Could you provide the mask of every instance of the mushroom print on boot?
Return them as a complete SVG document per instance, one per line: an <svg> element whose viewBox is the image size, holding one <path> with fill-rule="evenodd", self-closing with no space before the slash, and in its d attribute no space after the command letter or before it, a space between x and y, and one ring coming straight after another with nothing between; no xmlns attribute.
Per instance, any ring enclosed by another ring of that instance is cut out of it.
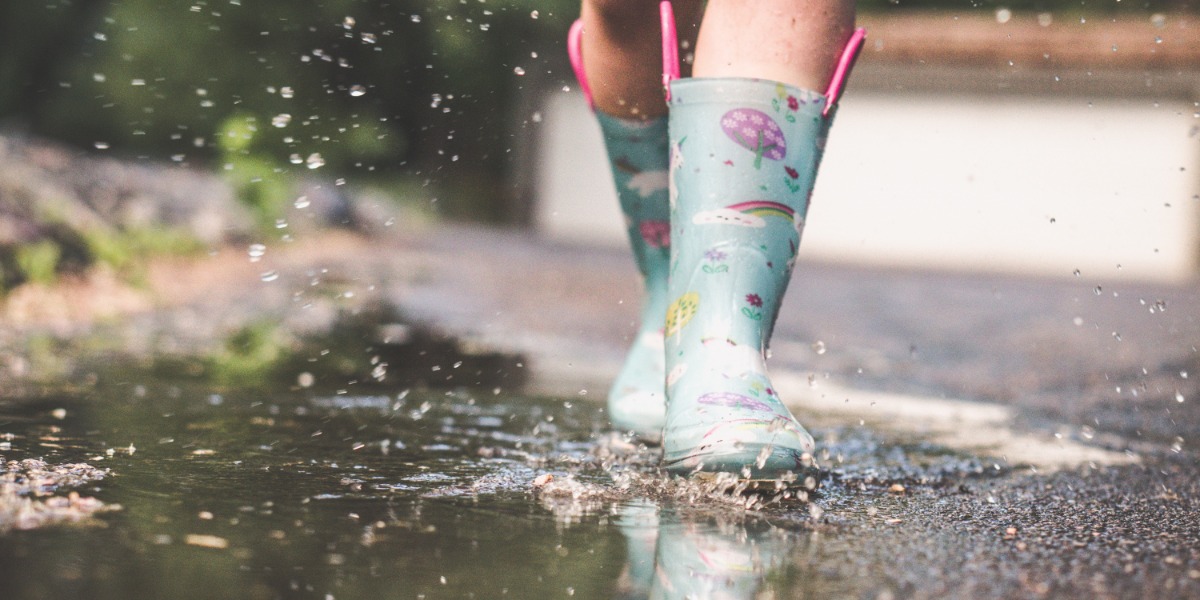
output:
<svg viewBox="0 0 1200 600"><path fill-rule="evenodd" d="M682 79L671 83L670 138L682 154L670 176L676 196L671 215L673 244L669 292L674 302L667 311L666 354L668 404L664 434L664 465L671 472L723 471L755 479L772 478L811 467L812 437L802 428L775 392L766 369L765 353L793 267L828 124L825 95L758 79Z"/></svg>
<svg viewBox="0 0 1200 600"><path fill-rule="evenodd" d="M631 432L648 442L660 440L665 409L663 329L663 316L667 307L666 289L670 239L668 196L668 170L667 117L650 120L624 119L594 111L601 130L626 228L636 263L644 282L645 296L641 309L638 328L623 366L613 384L608 397L609 416L615 430ZM578 22L572 29L568 49L576 75L587 96L588 88L581 55L582 27Z"/></svg>

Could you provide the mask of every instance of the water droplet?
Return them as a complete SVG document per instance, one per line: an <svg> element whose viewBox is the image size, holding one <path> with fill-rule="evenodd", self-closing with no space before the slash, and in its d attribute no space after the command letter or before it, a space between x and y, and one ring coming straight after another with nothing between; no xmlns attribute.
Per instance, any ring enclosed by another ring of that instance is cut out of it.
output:
<svg viewBox="0 0 1200 600"><path fill-rule="evenodd" d="M1050 26L1053 22L1053 17L1052 13L1046 12L1037 14L1037 21L1040 26L1045 27Z"/></svg>
<svg viewBox="0 0 1200 600"><path fill-rule="evenodd" d="M1098 296L1102 294L1102 286L1097 285L1094 289L1094 293Z"/></svg>
<svg viewBox="0 0 1200 600"><path fill-rule="evenodd" d="M812 349L816 354L821 355L825 354L826 350L825 342L818 340L811 345Z"/></svg>
<svg viewBox="0 0 1200 600"><path fill-rule="evenodd" d="M349 92L350 96L355 97L360 97L366 94L366 88L361 85L355 84L350 87Z"/></svg>
<svg viewBox="0 0 1200 600"><path fill-rule="evenodd" d="M522 67L518 66L517 66L515 67L514 67L513 71L516 75L521 76L525 75L525 71Z"/></svg>
<svg viewBox="0 0 1200 600"><path fill-rule="evenodd" d="M1188 377L1188 371L1184 370L1180 370L1179 374L1182 379L1187 379Z"/></svg>
<svg viewBox="0 0 1200 600"><path fill-rule="evenodd" d="M1154 39L1154 40L1156 44L1160 44L1164 41L1163 40L1160 36L1156 36Z"/></svg>
<svg viewBox="0 0 1200 600"><path fill-rule="evenodd" d="M767 445L762 448L758 454L755 461L757 468L761 469L765 466L766 462L773 452L773 446Z"/></svg>
<svg viewBox="0 0 1200 600"><path fill-rule="evenodd" d="M1172 452L1177 453L1181 453L1184 441L1182 437L1176 436L1173 441L1171 448Z"/></svg>
<svg viewBox="0 0 1200 600"><path fill-rule="evenodd" d="M371 44L376 44L377 40L376 34L365 32L361 34L361 39L364 43Z"/></svg>
<svg viewBox="0 0 1200 600"><path fill-rule="evenodd" d="M289 86L285 86L280 89L280 93L281 97L286 99L290 99L294 97L294 89Z"/></svg>
<svg viewBox="0 0 1200 600"><path fill-rule="evenodd" d="M137 78L139 79L134 79L131 81L131 85L134 86L145 86L146 84L145 80L143 79Z"/></svg>
<svg viewBox="0 0 1200 600"><path fill-rule="evenodd" d="M1012 17L1012 11L1007 8L998 8L995 13L995 17L997 22L1002 24L1006 23L1010 21Z"/></svg>
<svg viewBox="0 0 1200 600"><path fill-rule="evenodd" d="M1095 430L1091 427L1085 425L1081 427L1081 436L1085 439L1089 440L1093 439L1095 435Z"/></svg>
<svg viewBox="0 0 1200 600"><path fill-rule="evenodd" d="M309 207L311 203L307 196L300 196L293 202L293 206L298 209L303 209Z"/></svg>
<svg viewBox="0 0 1200 600"><path fill-rule="evenodd" d="M824 512L822 508L815 504L810 504L809 509L810 515L813 521L817 521L820 520Z"/></svg>
<svg viewBox="0 0 1200 600"><path fill-rule="evenodd" d="M1083 318L1077 316L1073 318L1073 324L1076 326L1081 326L1083 323Z"/></svg>
<svg viewBox="0 0 1200 600"><path fill-rule="evenodd" d="M531 11L530 16L533 19L538 19L539 17L539 12L538 10L535 10Z"/></svg>
<svg viewBox="0 0 1200 600"><path fill-rule="evenodd" d="M1177 403L1181 403L1185 402L1186 398L1185 397L1181 392L1177 391L1176 391L1175 395L1175 399Z"/></svg>
<svg viewBox="0 0 1200 600"><path fill-rule="evenodd" d="M343 27L348 30L353 28L356 24L356 19L351 16L346 16L343 21Z"/></svg>
<svg viewBox="0 0 1200 600"><path fill-rule="evenodd" d="M274 127L281 128L286 127L290 122L292 118L291 114L286 113L282 113L273 117L271 122Z"/></svg>
<svg viewBox="0 0 1200 600"><path fill-rule="evenodd" d="M305 162L309 169L316 169L321 167L325 165L325 161L319 153L313 153L308 156Z"/></svg>
<svg viewBox="0 0 1200 600"><path fill-rule="evenodd" d="M109 143L101 141L94 142L94 147L99 150L106 150L110 147Z"/></svg>
<svg viewBox="0 0 1200 600"><path fill-rule="evenodd" d="M416 23L420 23L422 19L420 15L414 14L410 16L410 18L411 22Z"/></svg>
<svg viewBox="0 0 1200 600"><path fill-rule="evenodd" d="M266 282L273 282L279 278L278 272L274 270L263 272L260 276L261 281Z"/></svg>
<svg viewBox="0 0 1200 600"><path fill-rule="evenodd" d="M1080 269L1076 269L1073 271L1073 275L1077 277L1081 276L1081 271Z"/></svg>
<svg viewBox="0 0 1200 600"><path fill-rule="evenodd" d="M305 160L298 154L294 153L289 156L289 163L297 165L302 164Z"/></svg>
<svg viewBox="0 0 1200 600"><path fill-rule="evenodd" d="M267 249L265 245L260 243L254 243L249 246L248 251L250 262L258 262L264 255Z"/></svg>

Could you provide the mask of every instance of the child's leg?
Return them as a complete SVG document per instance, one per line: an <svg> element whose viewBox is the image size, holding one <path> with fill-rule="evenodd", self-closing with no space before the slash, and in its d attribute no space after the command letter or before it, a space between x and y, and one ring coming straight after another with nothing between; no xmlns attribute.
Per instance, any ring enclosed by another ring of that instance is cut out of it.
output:
<svg viewBox="0 0 1200 600"><path fill-rule="evenodd" d="M645 439L656 440L661 434L665 409L665 372L662 336L663 318L666 308L667 267L669 256L669 211L667 197L667 126L661 79L662 59L659 8L655 0L584 0L583 17L569 40L571 55L582 86L592 92L591 100L603 134L615 185L635 260L644 280L646 292L637 333L624 364L608 395L609 417L615 429L634 432Z"/></svg>
<svg viewBox="0 0 1200 600"><path fill-rule="evenodd" d="M662 48L658 0L583 0L581 19L586 40L581 49L595 109L602 113L621 118L652 119L666 114L662 85ZM703 0L679 0L674 3L676 17L680 23L680 39L694 40L696 27L692 23Z"/></svg>
<svg viewBox="0 0 1200 600"><path fill-rule="evenodd" d="M668 399L664 435L664 464L671 472L730 471L760 479L807 468L813 441L780 400L766 372L765 353L792 270L831 115L825 89L841 57L852 56L857 46L846 47L852 33L853 6L840 0L711 0L701 31L694 77L671 83L670 121L672 197L671 220L672 247L665 337Z"/></svg>
<svg viewBox="0 0 1200 600"><path fill-rule="evenodd" d="M855 0L710 0L706 9L695 54L694 77L745 77L771 80L800 88L822 92L826 90L835 66L854 28Z"/></svg>

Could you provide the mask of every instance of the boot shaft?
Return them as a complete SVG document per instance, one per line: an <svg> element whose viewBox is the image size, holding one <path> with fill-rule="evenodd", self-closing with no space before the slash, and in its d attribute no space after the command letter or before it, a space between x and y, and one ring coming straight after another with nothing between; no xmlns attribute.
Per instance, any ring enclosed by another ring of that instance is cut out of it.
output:
<svg viewBox="0 0 1200 600"><path fill-rule="evenodd" d="M672 238L676 240L671 253L671 297L679 303L668 312L667 341L682 344L689 310L704 315L702 332L692 332L692 343L705 339L725 339L761 351L765 348L794 264L817 171L832 118L826 115L826 98L820 94L768 81L745 79L687 79L672 82L670 106Z"/></svg>

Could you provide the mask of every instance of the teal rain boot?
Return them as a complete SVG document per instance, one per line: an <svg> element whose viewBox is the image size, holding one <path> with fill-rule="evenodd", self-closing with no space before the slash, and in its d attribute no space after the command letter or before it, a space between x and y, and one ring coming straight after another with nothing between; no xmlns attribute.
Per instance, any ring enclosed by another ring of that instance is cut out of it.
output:
<svg viewBox="0 0 1200 600"><path fill-rule="evenodd" d="M627 231L637 265L645 283L646 296L641 309L640 325L624 364L610 391L607 404L610 418L615 430L632 432L647 441L657 441L661 435L665 408L663 339L662 326L667 304L667 272L669 257L669 210L667 198L667 119L663 117L647 121L619 118L595 111L602 131ZM583 69L580 47L583 26L577 21L569 36L568 49L577 78L590 104L590 91Z"/></svg>
<svg viewBox="0 0 1200 600"><path fill-rule="evenodd" d="M693 78L669 83L672 255L665 334L668 401L663 445L665 469L678 474L708 471L732 472L751 479L770 479L812 467L813 439L784 406L766 373L765 354L795 260L811 192L831 120L831 109L864 35L858 31L847 48L830 92L824 95L770 81L732 78Z"/></svg>

